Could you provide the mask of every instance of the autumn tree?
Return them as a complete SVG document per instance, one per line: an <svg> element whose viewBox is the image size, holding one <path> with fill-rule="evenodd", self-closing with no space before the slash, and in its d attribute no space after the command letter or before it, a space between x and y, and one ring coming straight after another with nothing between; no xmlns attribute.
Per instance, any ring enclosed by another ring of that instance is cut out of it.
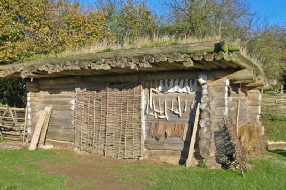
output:
<svg viewBox="0 0 286 190"><path fill-rule="evenodd" d="M112 39L112 35L107 25L106 15L95 10L87 12L83 12L79 3L71 3L67 0L4 0L0 2L0 26L2 30L0 32L0 63L8 63L20 60L35 54L43 54L56 53L64 50L68 48L74 48L94 43L95 41L99 41Z"/></svg>
<svg viewBox="0 0 286 190"><path fill-rule="evenodd" d="M22 60L37 54L46 54L57 53L69 49L73 49L99 42L103 40L108 41L112 41L114 38L108 27L106 16L104 13L96 10L83 11L83 10L79 3L66 0L1 0L0 5L0 64L7 64ZM23 81L19 80L1 80L0 98L2 103L7 103L13 106L11 103L15 96L20 96L25 94ZM16 103L18 107L20 104Z"/></svg>

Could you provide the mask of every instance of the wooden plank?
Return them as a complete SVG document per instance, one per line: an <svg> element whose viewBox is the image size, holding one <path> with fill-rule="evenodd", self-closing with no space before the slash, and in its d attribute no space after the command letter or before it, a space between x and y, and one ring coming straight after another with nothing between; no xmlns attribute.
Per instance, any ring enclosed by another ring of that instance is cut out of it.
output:
<svg viewBox="0 0 286 190"><path fill-rule="evenodd" d="M188 156L188 159L186 161L186 167L189 167L191 165L194 151L194 145L195 143L197 130L199 117L200 111L200 103L198 103L195 117L195 121L192 134L190 145Z"/></svg>
<svg viewBox="0 0 286 190"><path fill-rule="evenodd" d="M43 127L45 126L46 122L48 122L47 117L49 118L48 115L50 115L51 107L45 107L45 109L40 111L40 115L35 128L34 132L29 148L29 150L35 150L38 144L41 133Z"/></svg>
<svg viewBox="0 0 286 190"><path fill-rule="evenodd" d="M39 144L43 144L44 146L45 142L46 134L50 118L53 107L52 106L50 107L45 107L46 116L45 119L42 129L42 130L40 135Z"/></svg>
<svg viewBox="0 0 286 190"><path fill-rule="evenodd" d="M39 113L40 115L35 128L31 142L29 148L29 150L35 150L37 146L39 139L40 135L45 119L46 115L46 111L44 110L43 110L39 111Z"/></svg>

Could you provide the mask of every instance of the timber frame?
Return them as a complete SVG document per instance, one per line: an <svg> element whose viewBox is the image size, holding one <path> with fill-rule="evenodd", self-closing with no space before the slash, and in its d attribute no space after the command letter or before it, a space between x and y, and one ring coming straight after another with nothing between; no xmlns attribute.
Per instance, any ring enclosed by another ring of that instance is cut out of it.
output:
<svg viewBox="0 0 286 190"><path fill-rule="evenodd" d="M74 143L74 147L93 153L97 153L117 158L153 158L173 163L185 163L190 149L194 146L192 151L194 159L186 165L192 165L204 158L210 158L208 162L212 168L216 166L216 149L215 134L223 117L230 117L237 127L241 124L254 121L259 121L260 115L261 89L269 87L261 67L240 53L239 42L212 41L190 44L174 45L161 47L120 50L59 58L48 60L37 60L0 66L0 78L10 79L17 78L27 78L27 87L28 129L33 132L39 116L37 113L46 106L53 106L51 117L47 134L47 140L51 143L55 141ZM200 114L199 121L195 121L195 114L198 107L200 108ZM198 124L198 135L192 133L193 126ZM189 142L194 138L196 142Z"/></svg>

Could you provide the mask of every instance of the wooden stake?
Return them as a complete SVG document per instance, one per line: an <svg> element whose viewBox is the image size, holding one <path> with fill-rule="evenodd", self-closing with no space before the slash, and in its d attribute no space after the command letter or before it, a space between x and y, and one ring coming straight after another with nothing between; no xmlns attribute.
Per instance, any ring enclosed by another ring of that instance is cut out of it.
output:
<svg viewBox="0 0 286 190"><path fill-rule="evenodd" d="M239 121L239 117L240 113L239 115L240 109L240 100L238 100L237 107L237 113L236 124L237 136L238 134Z"/></svg>
<svg viewBox="0 0 286 190"><path fill-rule="evenodd" d="M186 167L189 167L191 165L194 151L194 145L195 143L197 130L199 117L200 111L200 103L198 103L196 111L195 119L192 133L190 144L188 156L188 159L186 161Z"/></svg>
<svg viewBox="0 0 286 190"><path fill-rule="evenodd" d="M23 142L24 144L26 134L27 120L28 110L28 106L26 106L25 113L24 127L23 132L24 136L23 134Z"/></svg>

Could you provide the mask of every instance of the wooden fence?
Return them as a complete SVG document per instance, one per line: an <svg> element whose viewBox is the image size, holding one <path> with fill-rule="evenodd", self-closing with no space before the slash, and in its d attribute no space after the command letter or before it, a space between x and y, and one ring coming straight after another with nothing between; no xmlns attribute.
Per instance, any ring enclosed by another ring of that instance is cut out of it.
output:
<svg viewBox="0 0 286 190"><path fill-rule="evenodd" d="M261 108L262 114L262 118L268 118L271 116L285 116L286 118L286 93L265 93L262 95Z"/></svg>
<svg viewBox="0 0 286 190"><path fill-rule="evenodd" d="M25 123L26 119L25 118L26 116L25 112L25 108L18 108L4 107L0 107L0 136L2 139L7 138L5 139L18 140L23 140L23 139L25 136L26 135L24 131L26 131Z"/></svg>

